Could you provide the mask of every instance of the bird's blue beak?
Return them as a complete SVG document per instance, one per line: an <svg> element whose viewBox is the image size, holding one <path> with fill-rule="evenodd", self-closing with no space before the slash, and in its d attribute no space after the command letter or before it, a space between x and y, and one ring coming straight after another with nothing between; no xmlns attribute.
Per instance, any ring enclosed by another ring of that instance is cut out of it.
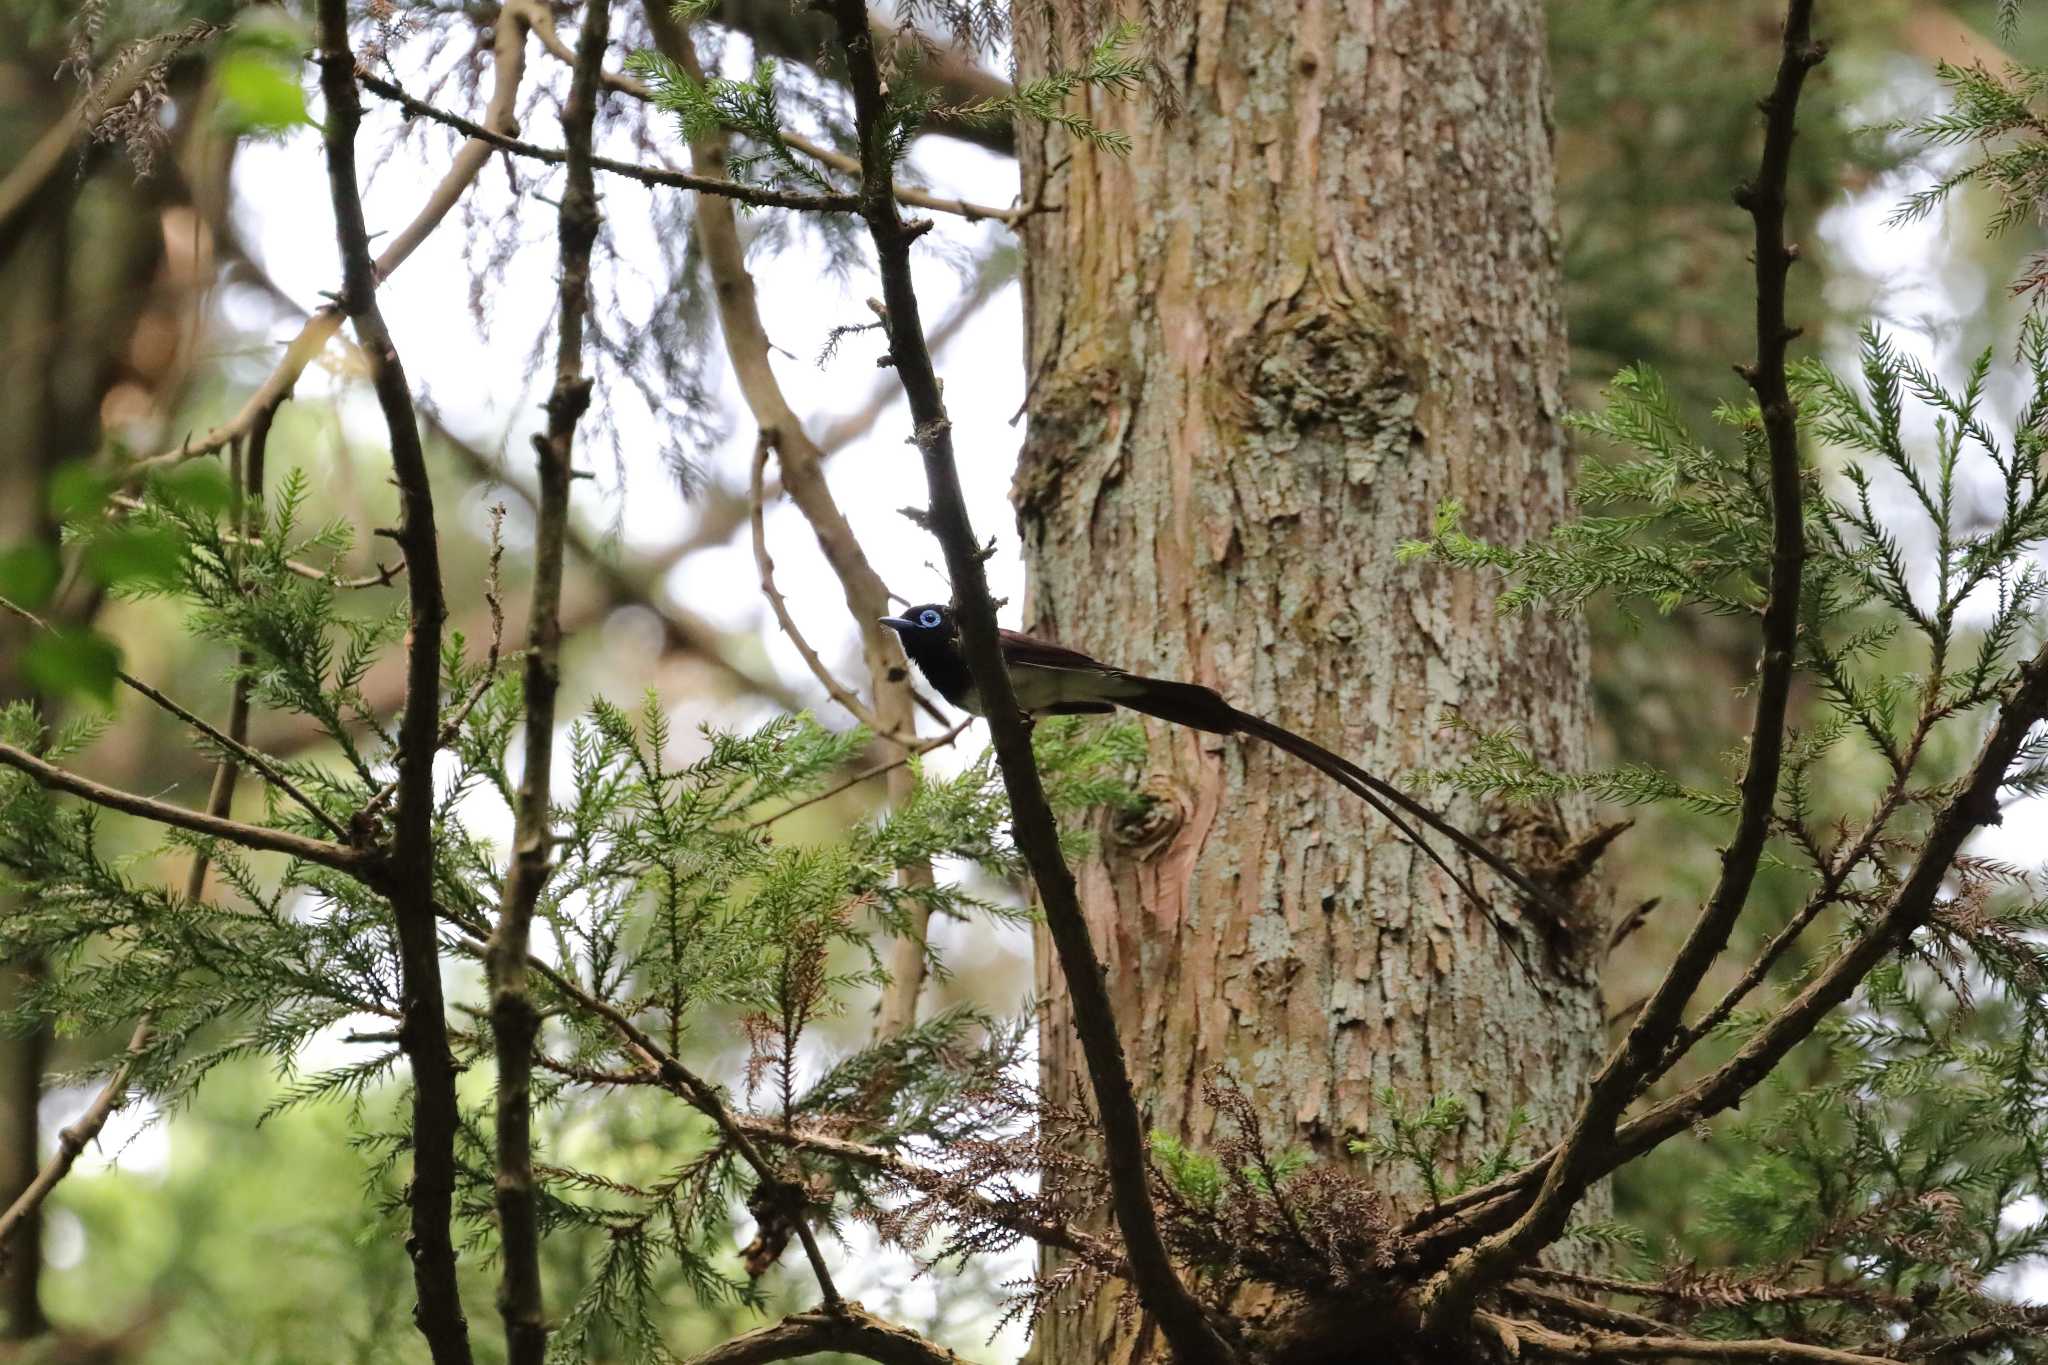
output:
<svg viewBox="0 0 2048 1365"><path fill-rule="evenodd" d="M899 633L916 628L914 623L906 618L886 616L878 619L879 623Z"/></svg>

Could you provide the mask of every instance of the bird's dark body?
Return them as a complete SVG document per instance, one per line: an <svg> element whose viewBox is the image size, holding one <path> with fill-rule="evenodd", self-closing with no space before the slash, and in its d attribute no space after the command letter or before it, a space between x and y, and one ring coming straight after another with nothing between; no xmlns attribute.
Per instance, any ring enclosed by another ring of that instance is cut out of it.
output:
<svg viewBox="0 0 2048 1365"><path fill-rule="evenodd" d="M1393 808L1441 833L1537 901L1549 903L1550 895L1489 849L1395 787L1309 739L1235 707L1215 690L1195 684L1142 676L1103 663L1078 651L1014 631L999 631L1001 648L1020 706L1033 715L1113 712L1119 706L1210 734L1251 734L1319 769L1381 813L1477 900L1484 900ZM948 607L929 603L882 622L897 632L908 657L934 689L951 704L976 714L984 714Z"/></svg>

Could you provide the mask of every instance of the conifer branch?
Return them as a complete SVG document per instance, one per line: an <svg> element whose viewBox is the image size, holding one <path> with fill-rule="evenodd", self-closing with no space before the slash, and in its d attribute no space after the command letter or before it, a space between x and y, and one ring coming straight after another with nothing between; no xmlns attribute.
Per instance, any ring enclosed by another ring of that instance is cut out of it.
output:
<svg viewBox="0 0 2048 1365"><path fill-rule="evenodd" d="M594 168L648 185L680 189L743 202L755 207L830 212L857 212L856 196L845 194L786 191L614 160L594 155L589 160ZM407 113L437 122L485 142L495 149L551 164L565 164L571 155L566 149L546 148L491 130L464 117L415 98L396 85L378 77L362 75L363 87L404 109Z"/></svg>
<svg viewBox="0 0 2048 1365"><path fill-rule="evenodd" d="M722 1136L763 1183L781 1186L789 1183L781 1167L770 1161L713 1084L696 1074L616 1006L585 989L567 975L537 957L528 956L527 967L548 981L554 989L611 1028L648 1067L652 1068L662 1083L712 1121ZM818 1283L826 1312L839 1315L845 1308L807 1218L800 1214L792 1221ZM485 943L474 926L451 914L448 919L463 929L481 949Z"/></svg>
<svg viewBox="0 0 2048 1365"><path fill-rule="evenodd" d="M972 1220L1011 1231L1042 1245L1074 1253L1107 1273L1128 1279L1128 1265L1113 1247L1065 1223L1040 1218L1024 1210L1008 1208L973 1191L955 1188L945 1175L888 1150L832 1134L790 1127L780 1122L738 1116L736 1125L761 1141L866 1167L936 1199Z"/></svg>
<svg viewBox="0 0 2048 1365"><path fill-rule="evenodd" d="M136 1021L121 1059L81 1116L59 1132L56 1151L0 1217L0 1266L6 1263L12 1236L31 1219L124 1102L129 1078L155 1037L154 1014L146 1013ZM121 671L121 680L201 728L227 750L215 768L205 813L224 820L232 808L239 770L235 755L251 752L245 746L250 714L250 681L239 672L231 692L229 714L224 731L215 729ZM252 431L246 458L245 488L237 488L238 524L245 535L259 516L263 493L265 456L270 422L267 414ZM195 849L186 882L185 901L196 902L204 895L210 860L206 853ZM41 629L49 627L33 614L10 603L3 604ZM245 649L238 660L245 670L250 658Z"/></svg>
<svg viewBox="0 0 2048 1365"><path fill-rule="evenodd" d="M289 797L342 841L350 838L345 826L318 804L263 754L249 747L231 729L223 732L161 691L119 667L114 674L117 681L204 736L209 742L233 755L238 762L250 768ZM1 609L46 632L54 628L40 616L2 596ZM269 424L261 420L251 441L260 441ZM228 812L208 810L211 814L225 816Z"/></svg>
<svg viewBox="0 0 2048 1365"><path fill-rule="evenodd" d="M910 247L926 226L902 221L892 192L893 150L899 140L862 0L824 0L846 62L861 150L861 209L878 256L891 361L904 389L927 477L931 526L943 548L967 662L984 708L1010 801L1015 842L1032 874L1070 994L1100 1120L1114 1209L1141 1304L1155 1318L1172 1350L1188 1365L1224 1365L1235 1354L1181 1281L1166 1251L1148 1186L1146 1144L1107 988L1033 755L1030 733L999 650L994 604L956 469L949 421L924 332L910 267Z"/></svg>
<svg viewBox="0 0 2048 1365"><path fill-rule="evenodd" d="M1743 372L1758 396L1768 442L1772 540L1769 598L1763 614L1763 658L1738 818L1713 892L1664 976L1596 1077L1532 1203L1512 1226L1465 1252L1424 1289L1425 1326L1440 1333L1467 1318L1478 1298L1561 1234L1571 1211L1592 1182L1612 1167L1608 1154L1616 1123L1648 1077L1657 1071L1682 1024L1684 1007L1725 947L1744 908L1772 828L1796 652L1805 551L1797 411L1787 385L1786 346L1796 332L1785 323L1786 277L1795 253L1784 242L1786 190L1799 94L1807 75L1826 55L1810 35L1812 0L1788 0L1777 79L1764 105L1765 137L1758 179L1735 195L1755 221L1758 360Z"/></svg>
<svg viewBox="0 0 2048 1365"><path fill-rule="evenodd" d="M560 608L577 424L589 406L592 383L583 366L585 320L590 301L591 254L601 223L592 167L593 126L601 92L598 79L609 33L610 0L592 0L584 12L569 96L562 112L568 181L558 210L559 259L556 377L546 408L547 430L534 439L538 496L533 575L524 666L524 759L516 808L513 847L497 923L484 955L492 991L491 1025L497 1071L495 1196L503 1261L498 1298L511 1365L542 1365L549 1331L540 1270L540 1232L532 1146L532 1066L541 1021L529 992L526 969L534 910L553 869L552 782L561 643Z"/></svg>
<svg viewBox="0 0 2048 1365"><path fill-rule="evenodd" d="M356 168L355 139L362 113L345 0L319 0L319 62L327 110L324 139L344 279L340 307L354 325L386 423L402 512L396 539L407 560L410 622L406 645L406 683L398 743L399 780L392 845L382 887L391 902L399 943L403 1048L413 1070L411 1236L408 1242L417 1292L415 1319L437 1365L469 1365L471 1355L451 1231L456 1174L455 1140L460 1121L441 979L435 906L434 763L440 736L440 645L446 614L431 486L405 373L374 296L381 274L371 257Z"/></svg>
<svg viewBox="0 0 2048 1365"><path fill-rule="evenodd" d="M76 796L98 806L232 843L254 851L279 853L357 876L374 874L379 861L375 851L312 838L282 830L253 825L145 797L87 779L17 747L0 742L0 765L18 770L43 787Z"/></svg>

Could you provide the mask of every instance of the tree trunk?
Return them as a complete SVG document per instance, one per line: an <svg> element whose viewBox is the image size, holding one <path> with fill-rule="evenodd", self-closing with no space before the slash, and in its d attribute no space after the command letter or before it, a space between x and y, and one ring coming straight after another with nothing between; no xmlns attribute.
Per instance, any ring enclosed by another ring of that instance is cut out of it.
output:
<svg viewBox="0 0 2048 1365"><path fill-rule="evenodd" d="M1093 94L1084 113L1132 132L1133 151L1122 159L1035 124L1020 135L1023 186L1060 210L1028 220L1024 271L1032 420L1015 488L1029 571L1029 627L1138 671L1196 680L1389 776L1456 760L1461 744L1438 727L1447 706L1486 730L1517 725L1552 764L1584 762L1589 708L1582 631L1549 618L1496 615L1488 581L1395 562L1397 541L1427 535L1438 505L1457 498L1475 534L1510 541L1541 533L1565 511L1569 468L1559 421L1564 364L1543 21L1540 0L1331 6L1312 0L1229 6L1202 0L1156 52L1186 104L1179 118ZM1416 1206L1415 1172L1344 1156L1347 1139L1385 1133L1384 1089L1412 1108L1449 1094L1472 1112L1457 1155L1469 1161L1498 1143L1518 1106L1531 1118L1525 1152L1561 1134L1603 1044L1601 1017L1574 927L1543 929L1491 880L1479 883L1521 932L1515 945L1391 828L1316 772L1266 746L1153 725L1150 815L1114 829L1078 874L1148 1123L1206 1149L1226 1134L1201 1085L1214 1067L1251 1095L1271 1143L1357 1164L1401 1206ZM1106 1302L1041 1322L1036 1351L1043 1362L1160 1359L1153 1337ZM1437 791L1438 808L1528 866L1583 829L1586 812L1488 809ZM1056 967L1040 939L1043 1080L1055 1100L1085 1096L1085 1074ZM1046 74L1044 8L1017 7L1020 80Z"/></svg>

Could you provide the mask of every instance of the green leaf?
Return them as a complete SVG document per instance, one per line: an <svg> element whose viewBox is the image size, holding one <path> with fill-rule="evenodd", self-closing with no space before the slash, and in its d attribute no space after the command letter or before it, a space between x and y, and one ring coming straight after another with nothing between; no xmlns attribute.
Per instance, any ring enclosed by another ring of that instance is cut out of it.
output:
<svg viewBox="0 0 2048 1365"><path fill-rule="evenodd" d="M70 462L59 467L51 476L48 495L50 512L62 523L97 517L103 510L112 491L111 483L83 462Z"/></svg>
<svg viewBox="0 0 2048 1365"><path fill-rule="evenodd" d="M35 689L52 696L87 695L105 704L111 701L121 652L111 640L96 632L78 628L39 633L22 652L21 665L25 677Z"/></svg>
<svg viewBox="0 0 2048 1365"><path fill-rule="evenodd" d="M194 461L173 467L151 481L153 490L163 497L194 513L209 515L227 511L234 497L228 477L217 463L210 461Z"/></svg>
<svg viewBox="0 0 2048 1365"><path fill-rule="evenodd" d="M85 546L83 565L96 580L109 587L135 586L168 587L179 582L184 550L183 538L167 528L110 528L93 537Z"/></svg>
<svg viewBox="0 0 2048 1365"><path fill-rule="evenodd" d="M229 54L218 66L215 79L219 98L217 117L229 131L245 134L277 133L311 123L296 65L286 65L267 53L245 50Z"/></svg>
<svg viewBox="0 0 2048 1365"><path fill-rule="evenodd" d="M33 610L47 603L57 584L60 572L57 555L53 548L36 542L0 549L0 595L21 606Z"/></svg>

